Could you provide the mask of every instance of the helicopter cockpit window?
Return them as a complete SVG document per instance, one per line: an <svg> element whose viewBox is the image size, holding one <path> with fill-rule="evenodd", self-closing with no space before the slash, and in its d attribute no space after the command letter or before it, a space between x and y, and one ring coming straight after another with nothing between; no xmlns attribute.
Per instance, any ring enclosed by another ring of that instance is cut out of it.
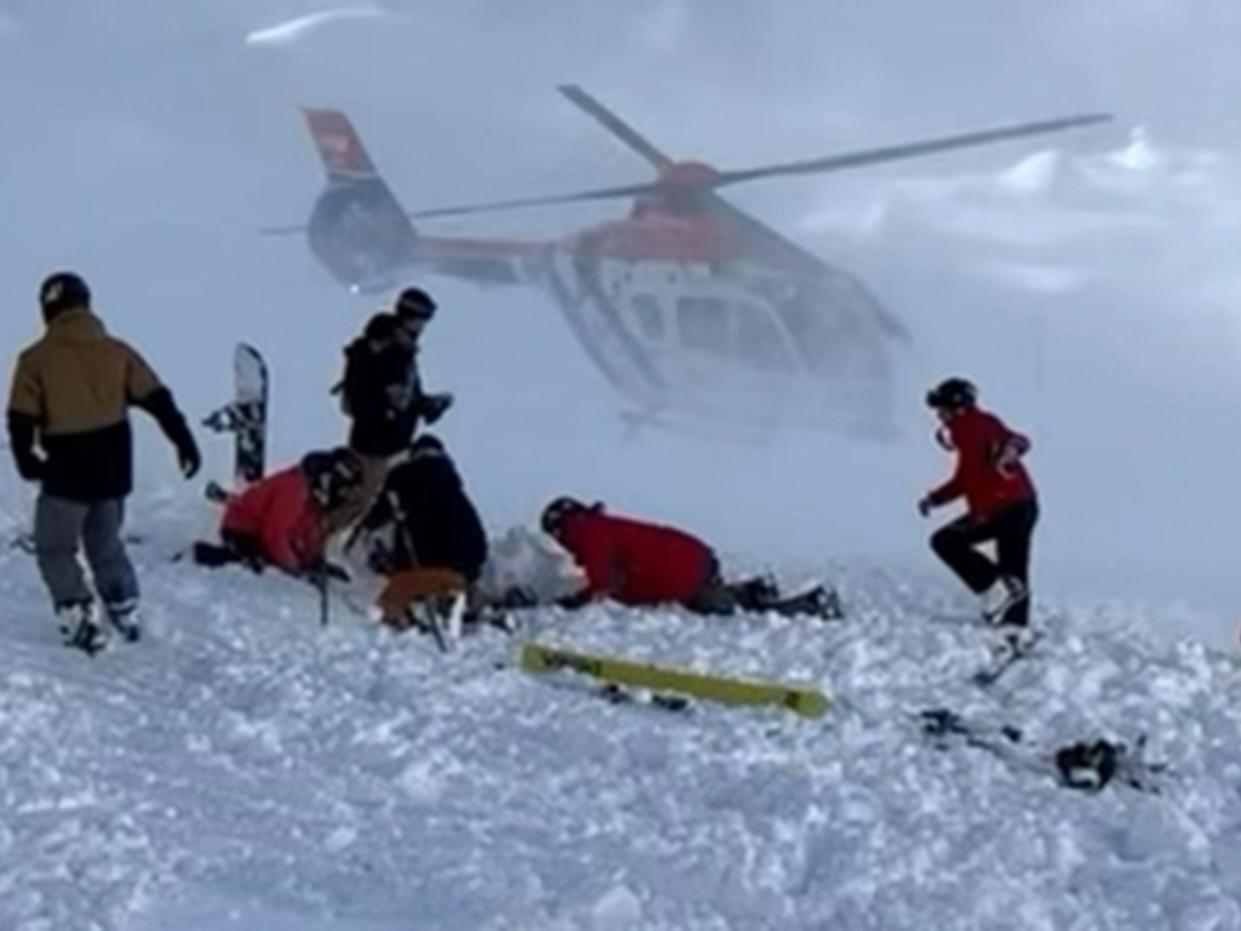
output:
<svg viewBox="0 0 1241 931"><path fill-rule="evenodd" d="M648 294L640 294L633 297L631 301L631 306L638 329L643 337L654 342L663 341L665 334L665 324L661 308L658 299Z"/></svg>
<svg viewBox="0 0 1241 931"><path fill-rule="evenodd" d="M731 346L729 327L729 308L723 300L710 297L685 296L677 300L677 314L681 338L686 348L725 355L730 354Z"/></svg>
<svg viewBox="0 0 1241 931"><path fill-rule="evenodd" d="M808 368L817 371L830 371L834 363L834 356L839 350L838 341L828 320L828 309L820 294L814 288L800 288L793 295L776 303L776 310Z"/></svg>
<svg viewBox="0 0 1241 931"><path fill-rule="evenodd" d="M764 308L750 303L737 304L738 318L738 350L743 360L754 368L766 370L779 370L788 365L789 361L784 341L774 322Z"/></svg>

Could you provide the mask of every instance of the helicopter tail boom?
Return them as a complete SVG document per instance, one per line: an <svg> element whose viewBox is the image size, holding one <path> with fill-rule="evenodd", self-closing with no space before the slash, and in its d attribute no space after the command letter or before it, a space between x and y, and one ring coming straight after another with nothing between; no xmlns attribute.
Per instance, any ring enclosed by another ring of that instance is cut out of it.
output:
<svg viewBox="0 0 1241 931"><path fill-rule="evenodd" d="M345 182L379 178L375 167L352 123L343 112L331 109L303 108L303 113L312 137L330 182Z"/></svg>

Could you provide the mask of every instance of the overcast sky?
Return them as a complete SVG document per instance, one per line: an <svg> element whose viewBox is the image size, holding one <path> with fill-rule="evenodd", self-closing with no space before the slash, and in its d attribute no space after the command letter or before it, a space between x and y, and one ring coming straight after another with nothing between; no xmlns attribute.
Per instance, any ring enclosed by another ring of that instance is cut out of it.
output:
<svg viewBox="0 0 1241 931"><path fill-rule="evenodd" d="M1106 190L1068 170L1023 208L994 180L1046 145L1026 143L883 170L757 184L734 199L830 260L848 263L916 334L900 362L906 440L883 450L825 438L738 449L659 435L626 442L615 415L620 403L585 360L544 295L428 280L447 308L426 343L427 376L462 397L445 430L494 526L531 517L547 494L571 490L695 525L744 557L899 552L921 561L924 526L911 514L913 501L947 466L929 442L920 397L927 380L959 369L978 376L1002 415L1033 430L1047 516L1039 554L1048 573L1097 575L1121 586L1160 576L1189 595L1233 589L1241 447L1238 441L1237 212L1241 125L1235 105L1241 8L1234 0L1097 0L1040 4L975 0L742 1L562 0L342 3L349 15L306 28L293 40L247 44L245 37L333 7L326 1L0 0L0 84L4 89L0 246L0 334L13 351L39 331L32 295L43 273L62 264L81 269L95 285L101 314L146 352L194 414L223 398L232 342L251 338L269 353L276 375L275 456L287 458L344 435L327 389L340 370L339 348L375 303L342 293L296 241L262 240L258 227L304 219L322 179L296 110L299 104L337 105L350 111L393 187L409 208L644 180L647 167L554 93L557 83L581 83L672 153L738 167L1072 112L1112 111L1116 125L1054 141L1068 165L1096 165L1127 146L1137 126L1165 161L1152 172L1111 172ZM619 213L623 204L513 214L434 227L552 236ZM1051 232L1041 245L997 244L997 233L1040 223ZM163 450L144 464L148 483L168 479ZM1032 288L1030 281L1079 280L1074 286ZM208 439L221 471L227 450Z"/></svg>

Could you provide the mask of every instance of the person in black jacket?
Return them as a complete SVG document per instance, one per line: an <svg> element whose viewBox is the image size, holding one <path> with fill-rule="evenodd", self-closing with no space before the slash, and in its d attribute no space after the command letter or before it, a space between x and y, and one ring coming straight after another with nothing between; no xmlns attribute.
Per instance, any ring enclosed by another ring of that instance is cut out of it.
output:
<svg viewBox="0 0 1241 931"><path fill-rule="evenodd" d="M391 468L380 494L361 523L362 532L368 539L368 561L372 569L386 576L411 568L449 569L459 574L468 584L476 581L487 558L487 538L480 517L465 491L461 477L440 440L432 434L423 434L412 444L408 459Z"/></svg>
<svg viewBox="0 0 1241 931"><path fill-rule="evenodd" d="M351 523L362 515L381 487L391 460L407 449L420 423L435 423L451 405L452 397L446 394L428 394L423 390L417 367L418 339L424 327L434 314L435 304L425 292L411 287L402 293L393 314L377 314L370 319L362 336L346 347L345 375L341 386L345 413L352 419L348 445L364 462L364 479L360 509L336 518L339 526Z"/></svg>
<svg viewBox="0 0 1241 931"><path fill-rule="evenodd" d="M136 406L152 416L174 447L182 473L189 479L200 469L200 455L193 436L170 391L136 350L108 333L100 318L93 313L90 289L80 275L60 271L44 280L39 297L47 332L21 354L14 374L7 412L10 447L22 478L42 485L35 513L35 541L38 566L51 597L65 643L93 655L107 643L108 632L95 610L95 595L102 600L110 626L130 641L138 639L139 584L121 537L126 500L133 487L132 433L127 410ZM84 549L94 585L89 584L77 556Z"/></svg>
<svg viewBox="0 0 1241 931"><path fill-rule="evenodd" d="M487 556L487 536L477 512L465 492L461 478L439 439L425 434L414 441L408 458L390 470L382 492L358 527L359 531L350 546L362 541L368 567L388 580L378 600L385 624L404 630L412 621L411 610L420 605L444 609L455 597L468 594L480 575Z"/></svg>

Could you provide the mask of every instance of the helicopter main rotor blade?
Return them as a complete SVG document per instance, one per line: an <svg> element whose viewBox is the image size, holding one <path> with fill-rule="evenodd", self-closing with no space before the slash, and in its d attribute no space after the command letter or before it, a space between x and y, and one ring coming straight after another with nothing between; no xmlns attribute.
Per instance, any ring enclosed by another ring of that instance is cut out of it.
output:
<svg viewBox="0 0 1241 931"><path fill-rule="evenodd" d="M1107 122L1113 118L1108 114L1087 114L1063 118L997 128L992 130L939 138L875 149L865 150L822 158L755 168L720 172L710 185L714 188L771 177L829 172L922 156L950 150L978 146L1012 139L1045 134Z"/></svg>
<svg viewBox="0 0 1241 931"><path fill-rule="evenodd" d="M600 123L629 147L659 170L665 169L673 164L673 160L659 150L632 127L577 85L562 85L557 88L561 94Z"/></svg>
<svg viewBox="0 0 1241 931"><path fill-rule="evenodd" d="M1106 114L1082 115L1010 126L984 131L849 153L810 160L744 169L718 172L702 181L689 184L670 184L661 180L567 194L516 199L439 208L410 212L410 218L420 219L599 200L634 197L665 192L675 187L708 191L744 182L773 177L823 173L912 158L941 152L1078 128L1110 121L1112 117ZM636 147L647 146L651 158L667 159L618 120L618 134L630 133L626 140ZM610 119L617 119L600 106L600 112ZM594 102L582 92L573 91L575 97L579 92L584 100Z"/></svg>
<svg viewBox="0 0 1241 931"><path fill-rule="evenodd" d="M414 219L462 215L476 213L587 201L634 197L659 191L663 188L657 181L561 195L544 196L429 209L409 212L408 216Z"/></svg>

